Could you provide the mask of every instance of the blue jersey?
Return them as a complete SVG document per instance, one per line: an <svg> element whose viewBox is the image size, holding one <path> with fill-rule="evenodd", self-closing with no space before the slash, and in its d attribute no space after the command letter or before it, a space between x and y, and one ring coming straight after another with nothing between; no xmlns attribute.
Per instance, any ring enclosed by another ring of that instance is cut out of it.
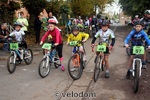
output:
<svg viewBox="0 0 150 100"><path fill-rule="evenodd" d="M150 46L150 41L147 35L144 30L142 30L139 32L135 31L137 30L132 30L126 38L124 42L124 44L128 44L131 39L131 42L132 46L136 46L134 45L139 46L143 45L143 40L145 39L147 43L148 46Z"/></svg>

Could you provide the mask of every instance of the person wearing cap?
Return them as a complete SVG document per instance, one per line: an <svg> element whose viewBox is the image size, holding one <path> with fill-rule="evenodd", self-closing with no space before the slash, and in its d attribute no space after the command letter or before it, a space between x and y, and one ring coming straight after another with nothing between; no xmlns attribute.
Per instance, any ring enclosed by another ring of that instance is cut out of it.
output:
<svg viewBox="0 0 150 100"><path fill-rule="evenodd" d="M106 46L106 52L104 52L104 60L103 65L105 61L106 72L105 73L105 78L109 78L109 64L108 60L110 52L110 49L111 51L115 43L115 37L114 32L110 29L109 28L109 21L107 20L103 20L103 22L101 24L101 29L97 32L93 38L91 43L91 47L94 48L95 45L94 44L97 38L99 38L99 40L98 44L100 44L101 42L101 44ZM100 54L98 53L96 52L96 54ZM111 44L110 42L111 39Z"/></svg>
<svg viewBox="0 0 150 100"><path fill-rule="evenodd" d="M78 26L74 26L72 32L68 37L67 41L67 45L68 45L70 41L77 41L86 42L89 37L89 34L82 32L81 33ZM83 61L86 61L86 56L84 52L83 45L79 44L78 45L79 51L82 52L83 52ZM71 69L71 71L74 71L76 68L77 67L79 66L75 65L74 64L74 68ZM74 54L76 51L76 47L74 47L72 51Z"/></svg>
<svg viewBox="0 0 150 100"><path fill-rule="evenodd" d="M56 24L56 20L52 19L49 19L48 22L48 27L49 29L48 30L44 35L41 40L40 45L44 44L43 43L49 35L50 35L54 44L53 45L55 46L58 53L59 58L61 63L61 70L64 71L65 69L64 65L63 64L63 57L62 53L63 47L63 41L59 30L56 26L57 22Z"/></svg>
<svg viewBox="0 0 150 100"><path fill-rule="evenodd" d="M140 21L134 23L135 27L136 28L132 30L129 34L124 41L125 47L128 48L129 48L129 43L128 45L129 41L131 41L131 55L129 61L129 68L127 72L126 78L129 79L130 77L130 76L132 69L132 64L133 58L134 56L132 52L133 52L133 48L132 47L135 46L143 46L144 44L143 40L145 39L147 43L148 47L149 50L150 48L150 41L148 37L148 36L143 29L143 23ZM142 63L142 68L146 68L146 61L145 63L146 58L146 54L145 52Z"/></svg>

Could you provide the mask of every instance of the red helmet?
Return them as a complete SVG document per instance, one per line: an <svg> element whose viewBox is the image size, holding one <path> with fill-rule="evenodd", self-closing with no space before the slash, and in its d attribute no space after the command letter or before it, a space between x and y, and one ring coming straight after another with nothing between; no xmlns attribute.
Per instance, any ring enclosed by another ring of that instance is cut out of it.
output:
<svg viewBox="0 0 150 100"><path fill-rule="evenodd" d="M52 18L48 20L48 23L51 24L56 24L56 20Z"/></svg>

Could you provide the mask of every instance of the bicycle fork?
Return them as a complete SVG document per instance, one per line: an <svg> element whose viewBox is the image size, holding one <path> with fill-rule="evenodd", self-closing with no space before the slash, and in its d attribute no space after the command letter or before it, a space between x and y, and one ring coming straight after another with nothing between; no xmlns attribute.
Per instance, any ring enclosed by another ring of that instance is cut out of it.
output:
<svg viewBox="0 0 150 100"><path fill-rule="evenodd" d="M141 74L142 62L140 58L136 58L132 60L134 61L133 62L132 69L133 67L132 75L135 76L134 69L135 71L135 61L139 61L140 62L140 66L138 67L139 69L139 76L140 78Z"/></svg>
<svg viewBox="0 0 150 100"><path fill-rule="evenodd" d="M15 64L16 59L17 55L16 55L15 51L11 51L11 54L15 55L14 56L13 63ZM13 59L10 59L10 62L13 62L11 60Z"/></svg>

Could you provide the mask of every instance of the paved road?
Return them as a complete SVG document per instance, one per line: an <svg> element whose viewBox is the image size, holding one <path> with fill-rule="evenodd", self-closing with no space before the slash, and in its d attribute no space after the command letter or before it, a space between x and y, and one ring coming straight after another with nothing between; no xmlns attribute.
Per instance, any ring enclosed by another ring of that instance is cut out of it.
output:
<svg viewBox="0 0 150 100"><path fill-rule="evenodd" d="M150 73L149 75L150 68L146 68L148 69L143 71L143 75L141 78L140 85L140 89L138 93L134 95L132 88L132 83L134 83L130 80L126 80L125 78L127 67L128 57L126 53L125 52L125 48L122 47L124 38L129 31L128 27L122 26L114 26L111 28L115 31L116 39L116 43L109 60L110 62L110 78L105 80L104 76L104 72L101 73L97 82L96 83L93 81L94 59L95 55L91 50L90 45L91 39L88 40L85 45L86 50L87 54L87 59L88 61L87 66L84 70L84 72L81 78L80 79L75 81L72 79L70 77L67 70L67 66L68 58L70 57L71 53L71 47L66 47L68 46L64 45L64 50L63 52L65 60L65 65L66 69L64 73L59 69L60 68L56 69L53 67L48 77L47 77L43 79L38 75L38 66L39 62L42 58L42 54L41 54L34 56L34 59L32 64L27 66L27 65L23 63L24 64L18 65L14 74L9 74L6 68L6 60L0 60L0 100L58 100L112 100L145 100L149 100L150 86Z"/></svg>

